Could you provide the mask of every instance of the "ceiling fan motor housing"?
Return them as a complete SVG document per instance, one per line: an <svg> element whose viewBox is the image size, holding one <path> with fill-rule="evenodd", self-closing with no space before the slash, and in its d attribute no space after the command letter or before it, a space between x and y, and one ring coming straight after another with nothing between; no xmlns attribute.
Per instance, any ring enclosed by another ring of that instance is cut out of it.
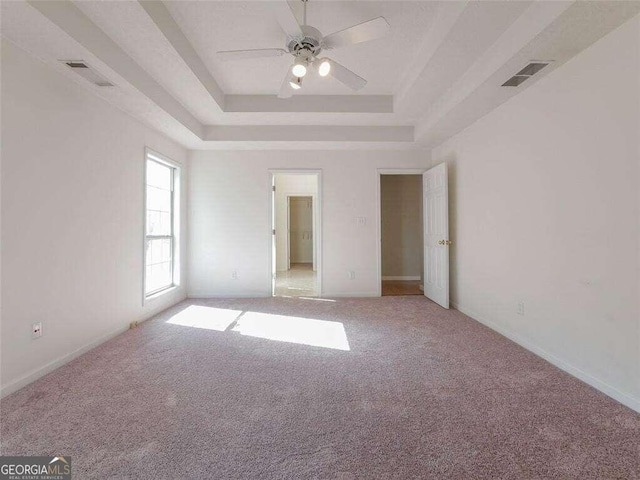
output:
<svg viewBox="0 0 640 480"><path fill-rule="evenodd" d="M295 56L302 56L309 59L318 55L322 49L321 44L323 36L322 36L321 32L313 27L304 25L301 28L304 35L302 38L297 38L289 39L286 46L289 53Z"/></svg>

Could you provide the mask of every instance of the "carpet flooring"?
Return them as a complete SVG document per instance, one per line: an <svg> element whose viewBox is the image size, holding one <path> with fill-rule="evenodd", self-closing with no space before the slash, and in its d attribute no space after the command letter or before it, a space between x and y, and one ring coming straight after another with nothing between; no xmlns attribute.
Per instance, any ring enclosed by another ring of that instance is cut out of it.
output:
<svg viewBox="0 0 640 480"><path fill-rule="evenodd" d="M457 311L445 311L421 296L328 300L283 298L191 301L181 303L144 324L116 337L1 401L2 455L71 455L75 479L97 478L140 479L334 479L489 478L640 479L640 416Z"/></svg>

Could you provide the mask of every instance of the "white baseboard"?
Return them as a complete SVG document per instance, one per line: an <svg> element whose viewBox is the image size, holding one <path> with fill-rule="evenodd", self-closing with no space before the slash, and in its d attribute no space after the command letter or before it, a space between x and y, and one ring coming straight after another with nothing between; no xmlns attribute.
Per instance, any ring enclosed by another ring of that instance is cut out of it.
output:
<svg viewBox="0 0 640 480"><path fill-rule="evenodd" d="M2 387L0 397L4 397L18 390L40 378L85 353L103 343L128 330L128 325L119 328L83 346L78 349L28 373Z"/></svg>
<svg viewBox="0 0 640 480"><path fill-rule="evenodd" d="M130 327L129 321L126 324L90 342L79 348L48 363L41 367L37 368L17 379L1 387L0 392L0 399L13 393L76 358L122 333L126 332ZM175 305L184 300L186 296L184 294L177 298L170 304L161 308L155 308L148 311L138 320L134 319L130 320L141 323L153 317L159 313Z"/></svg>
<svg viewBox="0 0 640 480"><path fill-rule="evenodd" d="M392 281L417 281L421 279L420 276L382 276L383 281L387 280Z"/></svg>
<svg viewBox="0 0 640 480"><path fill-rule="evenodd" d="M267 298L272 296L270 292L251 292L239 294L237 293L224 293L218 294L204 293L192 292L187 295L187 298L192 299L223 299L246 298Z"/></svg>
<svg viewBox="0 0 640 480"><path fill-rule="evenodd" d="M622 391L572 365L564 360L523 338L514 332L479 316L469 309L454 302L450 302L452 307L464 314L488 327L544 359L555 366L588 384L626 406L640 413L640 399L636 398L629 394Z"/></svg>
<svg viewBox="0 0 640 480"><path fill-rule="evenodd" d="M272 297L271 293L258 292L254 293L238 294L200 294L196 292L188 294L187 298L196 300L199 299L232 299L255 298L267 298ZM380 294L373 292L353 292L347 293L342 292L338 293L323 293L319 296L315 295L311 297L324 298L357 298L380 297ZM296 297L287 297L291 299Z"/></svg>

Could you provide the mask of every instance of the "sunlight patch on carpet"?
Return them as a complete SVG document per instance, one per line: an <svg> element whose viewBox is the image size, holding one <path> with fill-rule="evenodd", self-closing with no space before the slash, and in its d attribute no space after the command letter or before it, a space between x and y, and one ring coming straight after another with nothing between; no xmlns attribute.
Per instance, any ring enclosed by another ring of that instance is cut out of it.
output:
<svg viewBox="0 0 640 480"><path fill-rule="evenodd" d="M242 311L216 308L194 305L192 305L178 313L170 318L166 323L175 325L219 331L225 331L242 313Z"/></svg>
<svg viewBox="0 0 640 480"><path fill-rule="evenodd" d="M343 324L339 322L311 319L299 317L277 315L254 312L246 312L231 330L244 335L278 341L321 347L346 351L351 351Z"/></svg>

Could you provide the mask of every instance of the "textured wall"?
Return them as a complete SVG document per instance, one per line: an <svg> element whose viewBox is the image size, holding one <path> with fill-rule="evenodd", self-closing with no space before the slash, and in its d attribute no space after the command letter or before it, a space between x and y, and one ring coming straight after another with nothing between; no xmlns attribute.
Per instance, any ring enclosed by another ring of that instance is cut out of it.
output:
<svg viewBox="0 0 640 480"><path fill-rule="evenodd" d="M640 284L639 280L640 184L639 134L640 130L640 20L637 16L433 152L435 164L446 160L450 167L450 220L452 247L451 280L452 301L458 308L487 323L636 409L640 409ZM524 316L517 313L519 302L524 303Z"/></svg>
<svg viewBox="0 0 640 480"><path fill-rule="evenodd" d="M79 352L126 328L131 321L141 320L185 297L186 274L179 288L143 306L143 182L145 145L183 164L186 171L186 151L100 99L7 42L2 41L2 307L1 370L3 394L13 390L73 357ZM42 322L43 336L32 341L30 335L33 322ZM183 242L186 234L186 194L183 200ZM186 257L183 247L183 266Z"/></svg>
<svg viewBox="0 0 640 480"><path fill-rule="evenodd" d="M270 203L271 169L321 169L321 188L322 256L318 251L318 260L321 264L322 294L330 295L376 296L379 288L378 275L380 240L378 234L378 168L426 168L430 162L429 152L421 151L195 151L190 153L189 170L190 203L189 208L189 296L265 296L271 294L271 207ZM231 280L232 271L238 271L238 280ZM365 225L358 225L357 217L365 218ZM349 279L348 271L355 271L355 278Z"/></svg>

